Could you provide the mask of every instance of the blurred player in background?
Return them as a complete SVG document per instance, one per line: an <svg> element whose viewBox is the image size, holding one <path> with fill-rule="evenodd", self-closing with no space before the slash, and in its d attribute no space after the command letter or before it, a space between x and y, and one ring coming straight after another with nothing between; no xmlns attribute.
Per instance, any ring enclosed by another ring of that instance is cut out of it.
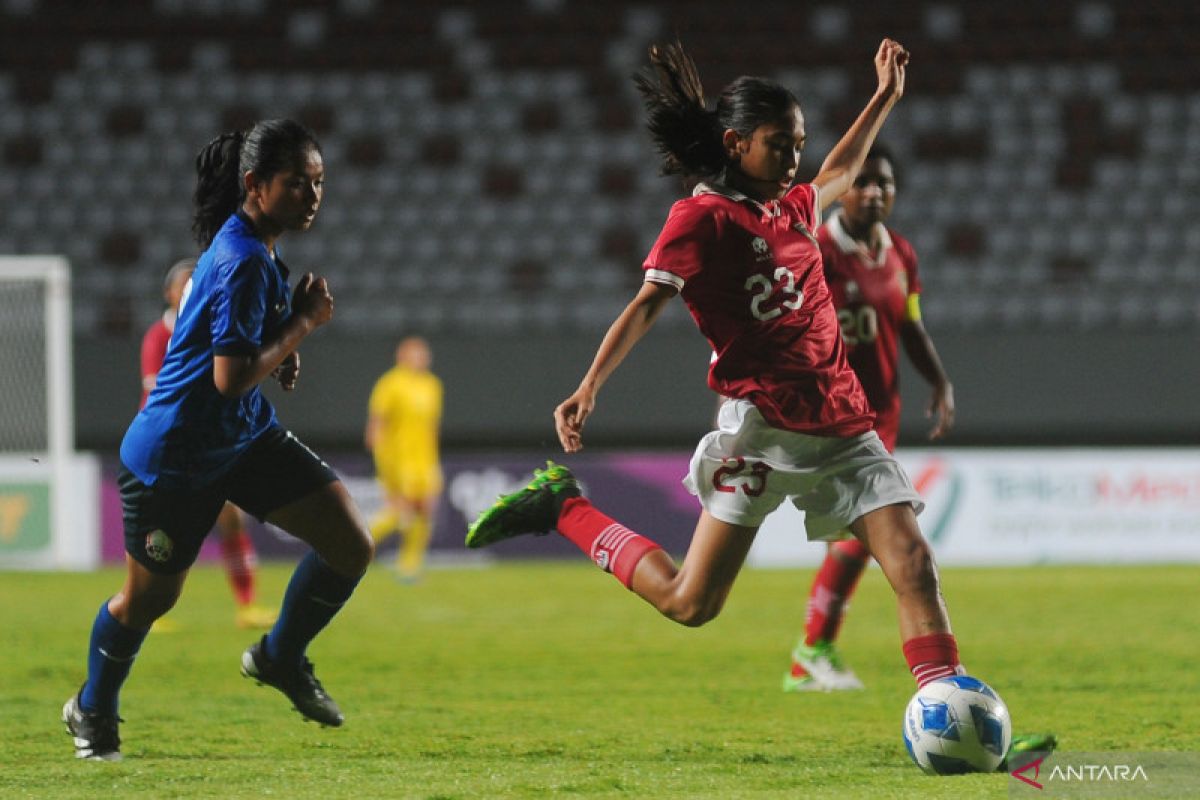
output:
<svg viewBox="0 0 1200 800"><path fill-rule="evenodd" d="M831 292L849 364L860 380L869 403L876 415L875 430L889 452L894 452L898 435L901 404L898 349L901 341L912 364L934 391L927 411L935 420L928 437L938 440L953 427L955 409L953 389L934 346L921 321L919 302L921 289L915 252L907 240L884 225L893 208L897 187L895 158L885 147L875 145L850 189L841 197L841 210L817 231L827 284ZM861 689L863 685L854 672L845 666L834 644L847 603L871 555L863 543L846 531L847 538L831 544L811 587L806 614L805 635L792 652L792 666L783 683L784 691L837 690Z"/></svg>
<svg viewBox="0 0 1200 800"><path fill-rule="evenodd" d="M307 336L333 317L333 300L324 279L305 274L290 292L289 273L276 250L277 239L287 231L306 231L313 223L324 192L324 161L314 133L295 121L279 119L258 122L246 132L222 134L197 155L194 230L203 251L182 302L163 366L146 404L132 422L122 443L119 483L124 516L127 574L123 589L101 605L92 628L85 685L64 704L62 719L73 738L77 759L120 760L119 693L151 624L174 606L203 541L227 500L312 546L292 574L275 627L241 655L241 674L280 690L304 717L332 727L343 724L343 714L315 676L306 648L348 600L374 556L373 542L345 487L328 465L280 424L258 385L273 376L286 391L296 387L300 364L297 348Z"/></svg>
<svg viewBox="0 0 1200 800"><path fill-rule="evenodd" d="M398 531L402 539L396 562L397 575L403 582L416 580L422 568L431 537L433 517L443 483L439 454L439 435L443 398L443 384L430 370L432 359L430 348L423 338L412 336L402 340L397 347L394 366L376 381L369 399L368 419L364 435L365 445L373 455L377 479L384 493L386 503L369 527L377 544Z"/></svg>
<svg viewBox="0 0 1200 800"><path fill-rule="evenodd" d="M236 506L227 502L218 516L216 525L223 564L232 588L236 605L235 622L241 629L269 628L276 620L276 612L255 604L256 592L257 553L247 531L247 518ZM142 394L139 409L145 406L149 393L153 390L167 350L185 288L195 268L196 259L188 258L177 262L169 269L164 281L164 296L167 306L162 315L145 333L141 347ZM174 623L169 617L161 617L155 622L154 630L164 632L174 631Z"/></svg>

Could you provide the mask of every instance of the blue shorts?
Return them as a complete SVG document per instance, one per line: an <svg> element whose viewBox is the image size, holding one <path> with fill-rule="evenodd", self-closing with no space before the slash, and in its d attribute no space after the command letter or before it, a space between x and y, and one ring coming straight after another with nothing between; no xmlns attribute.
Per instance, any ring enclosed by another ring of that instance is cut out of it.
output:
<svg viewBox="0 0 1200 800"><path fill-rule="evenodd" d="M231 469L215 482L199 488L148 486L123 466L118 477L123 516L126 552L150 571L159 574L176 574L189 568L197 558L200 548L226 501L230 501L262 521L274 511L300 499L338 479L336 473L310 449L284 428L275 425L251 445Z"/></svg>

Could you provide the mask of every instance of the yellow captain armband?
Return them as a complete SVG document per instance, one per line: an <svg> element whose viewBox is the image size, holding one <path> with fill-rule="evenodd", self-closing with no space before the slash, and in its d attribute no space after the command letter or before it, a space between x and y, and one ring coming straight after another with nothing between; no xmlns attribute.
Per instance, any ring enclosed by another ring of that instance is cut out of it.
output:
<svg viewBox="0 0 1200 800"><path fill-rule="evenodd" d="M910 322L921 321L920 300L920 295L917 293L911 293L907 295L905 314L905 321Z"/></svg>

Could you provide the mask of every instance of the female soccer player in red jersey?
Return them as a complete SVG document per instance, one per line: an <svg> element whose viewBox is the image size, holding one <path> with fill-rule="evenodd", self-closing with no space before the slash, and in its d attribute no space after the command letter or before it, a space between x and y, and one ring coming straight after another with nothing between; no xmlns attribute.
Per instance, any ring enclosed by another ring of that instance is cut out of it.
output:
<svg viewBox="0 0 1200 800"><path fill-rule="evenodd" d="M121 446L120 490L124 520L127 573L122 590L101 604L92 627L85 684L65 703L61 717L73 739L77 759L120 760L119 693L151 624L174 605L204 539L227 500L305 541L312 548L295 568L275 627L241 655L241 674L282 691L301 714L324 725L341 725L343 714L315 676L306 648L350 597L374 555L372 540L344 485L329 466L281 425L258 385L273 376L286 391L295 388L299 372L298 347L306 337L333 317L333 300L324 279L305 274L293 289L276 244L285 232L308 230L317 215L324 189L324 161L314 133L292 119L259 121L248 131L220 135L197 156L194 229L203 251L184 297L161 371L146 403L128 428Z"/></svg>
<svg viewBox="0 0 1200 800"><path fill-rule="evenodd" d="M906 239L884 225L893 208L897 188L895 159L887 149L877 145L871 150L851 188L841 197L841 210L817 231L827 284L831 292L849 363L859 379L876 417L875 430L889 452L894 451L898 434L901 399L899 390L898 353L901 341L913 365L934 389L928 412L936 419L929 438L938 439L953 427L955 409L953 389L934 346L921 321L919 298L921 289L915 252ZM785 691L842 690L863 688L860 679L844 664L834 645L846 604L871 555L861 540L851 537L830 545L825 559L813 583L808 600L805 635L792 651L792 665L782 684Z"/></svg>
<svg viewBox="0 0 1200 800"><path fill-rule="evenodd" d="M698 627L718 615L765 516L787 499L805 511L809 539L829 539L847 527L872 551L897 594L903 652L919 685L962 672L933 557L915 522L921 498L873 430L874 415L846 357L830 292L824 280L816 234L822 211L852 187L878 131L903 92L908 54L896 41L883 40L874 58L878 89L824 162L812 183L792 185L805 139L805 122L796 98L779 83L743 76L724 89L714 112L706 108L696 68L678 45L650 51L654 74L638 78L665 173L702 177L692 197L677 202L644 265L646 282L610 328L578 389L554 410L557 433L566 453L578 452L598 390L675 295L680 294L715 355L709 371L709 387L730 399L721 406L718 429L701 439L685 482L704 507L686 557L679 568L659 546L609 518L584 499L569 471L555 464L537 472L527 488L502 498L470 527L467 545L479 546L522 533L557 530L669 619Z"/></svg>

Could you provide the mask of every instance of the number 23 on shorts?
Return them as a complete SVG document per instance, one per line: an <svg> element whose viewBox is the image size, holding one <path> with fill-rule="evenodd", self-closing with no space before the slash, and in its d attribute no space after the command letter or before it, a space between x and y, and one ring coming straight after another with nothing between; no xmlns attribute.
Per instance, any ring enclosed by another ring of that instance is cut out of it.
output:
<svg viewBox="0 0 1200 800"><path fill-rule="evenodd" d="M722 466L714 472L712 480L714 488L719 492L734 493L740 488L749 497L759 497L766 488L768 476L772 468L767 464L759 461L748 465L744 457L729 457L723 459Z"/></svg>

